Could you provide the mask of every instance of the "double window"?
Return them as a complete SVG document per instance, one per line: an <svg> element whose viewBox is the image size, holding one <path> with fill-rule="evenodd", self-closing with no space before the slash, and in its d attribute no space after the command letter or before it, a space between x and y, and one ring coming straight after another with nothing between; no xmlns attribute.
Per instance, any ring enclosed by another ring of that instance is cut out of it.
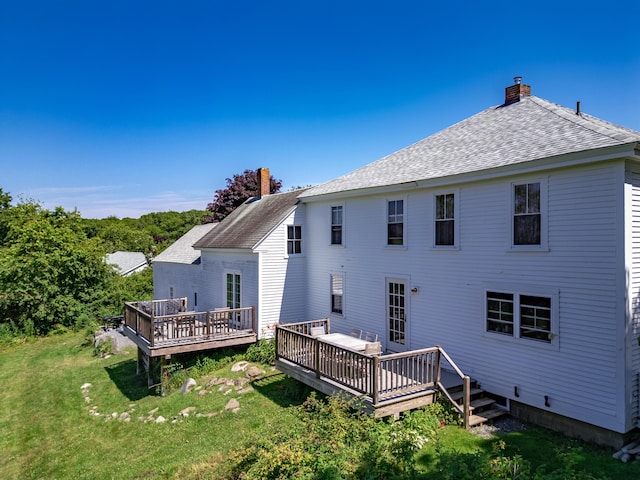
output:
<svg viewBox="0 0 640 480"><path fill-rule="evenodd" d="M331 312L341 315L343 314L343 299L344 293L343 289L344 283L344 279L343 275L339 274L331 274Z"/></svg>
<svg viewBox="0 0 640 480"><path fill-rule="evenodd" d="M541 296L507 292L486 291L486 331L510 337L549 343L553 341L557 321L553 312L554 295Z"/></svg>
<svg viewBox="0 0 640 480"><path fill-rule="evenodd" d="M287 228L287 252L289 255L298 254L302 253L301 243L302 245L302 232L301 234L302 227L297 225L288 225Z"/></svg>
<svg viewBox="0 0 640 480"><path fill-rule="evenodd" d="M343 241L343 206L331 206L331 245L342 245Z"/></svg>
<svg viewBox="0 0 640 480"><path fill-rule="evenodd" d="M404 200L393 200L388 202L387 209L387 245L404 245Z"/></svg>
<svg viewBox="0 0 640 480"><path fill-rule="evenodd" d="M435 246L455 246L455 195L451 193L435 195Z"/></svg>

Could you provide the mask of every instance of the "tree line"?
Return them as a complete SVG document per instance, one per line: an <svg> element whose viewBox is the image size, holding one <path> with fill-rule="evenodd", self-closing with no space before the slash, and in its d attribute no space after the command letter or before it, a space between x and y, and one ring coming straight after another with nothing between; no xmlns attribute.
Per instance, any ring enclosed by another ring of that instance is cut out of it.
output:
<svg viewBox="0 0 640 480"><path fill-rule="evenodd" d="M83 219L78 211L67 211L60 207L50 210L32 200L20 201L13 206L11 194L0 189L0 338L46 334L59 329L77 329L95 324L105 317L121 314L124 301L153 298L152 268L128 277L121 277L114 268L105 262L106 254L118 251L141 251L150 259L202 220L206 211L168 212L151 213L136 219L111 217L104 219Z"/></svg>
<svg viewBox="0 0 640 480"><path fill-rule="evenodd" d="M184 212L159 212L146 214L137 219L110 217L103 219L84 219L77 210L67 211L60 206L50 211L34 200L22 200L14 205L11 195L0 188L0 339L21 336L44 335L56 330L75 329L92 326L105 317L122 314L124 301L153 299L153 276L151 267L129 277L121 277L113 267L105 262L106 254L118 251L142 252L150 260L174 242L195 225L221 220L258 191L257 172L250 169L226 179L227 188L216 190L213 201L203 210L192 210ZM271 193L279 192L282 182L270 177Z"/></svg>

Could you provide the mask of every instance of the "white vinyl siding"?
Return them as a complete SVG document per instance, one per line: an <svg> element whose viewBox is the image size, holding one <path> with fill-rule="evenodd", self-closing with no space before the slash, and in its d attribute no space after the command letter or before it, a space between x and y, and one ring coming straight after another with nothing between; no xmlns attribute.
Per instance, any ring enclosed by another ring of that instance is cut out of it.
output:
<svg viewBox="0 0 640 480"><path fill-rule="evenodd" d="M623 232L615 214L620 208L619 164L612 162L545 172L544 176L527 175L455 185L458 206L459 244L465 247L445 255L437 248L407 248L401 256L395 249L380 248L379 238L387 235L386 222L380 222L380 203L393 199L388 193L349 198L349 247L342 249L329 249L326 240L326 211L332 203L319 201L307 203L308 318L327 317L327 277L333 271L344 271L349 279L349 315L344 323L332 322L332 329L346 333L352 328L385 333L385 300L380 287L385 278L410 274L409 290L418 286L417 294L410 293L409 349L441 345L461 368L490 391L513 399L513 387L518 384L521 402L544 409L544 395L550 396L553 412L618 431L625 429L620 412L625 407L620 402L616 382L598 382L594 389L594 379L615 379L619 365L617 332L621 324L618 290L618 238ZM543 296L546 288L558 293L556 343L552 345L537 341L521 339L517 341L485 332L486 290L509 291L503 287L518 284L528 288L514 292ZM540 181L542 194L541 245L531 250L513 252L513 220L512 189L514 184L526 184ZM405 245L407 238L435 238L434 225L435 197L439 192L424 188L403 193L405 221Z"/></svg>

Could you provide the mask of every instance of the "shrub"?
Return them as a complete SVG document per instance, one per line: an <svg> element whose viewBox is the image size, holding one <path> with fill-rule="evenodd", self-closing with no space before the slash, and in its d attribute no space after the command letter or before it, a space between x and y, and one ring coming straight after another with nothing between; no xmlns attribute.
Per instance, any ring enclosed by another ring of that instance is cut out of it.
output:
<svg viewBox="0 0 640 480"><path fill-rule="evenodd" d="M246 352L245 356L248 361L266 364L272 364L275 360L275 341L272 339L261 339L260 341L254 344L250 345Z"/></svg>

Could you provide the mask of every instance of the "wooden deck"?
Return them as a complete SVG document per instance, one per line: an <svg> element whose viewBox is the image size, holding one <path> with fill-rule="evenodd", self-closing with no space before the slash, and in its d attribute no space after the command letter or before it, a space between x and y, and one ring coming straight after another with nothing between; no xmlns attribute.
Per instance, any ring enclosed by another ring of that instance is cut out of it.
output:
<svg viewBox="0 0 640 480"><path fill-rule="evenodd" d="M232 309L220 309L204 312L188 311L186 298L175 299L132 302L125 302L124 333L135 343L143 354L149 357L154 357L255 343L257 339L255 307Z"/></svg>
<svg viewBox="0 0 640 480"><path fill-rule="evenodd" d="M360 397L364 400L364 408L378 417L397 415L401 412L421 407L434 402L437 394L442 394L454 405L468 426L470 380L457 367L440 346L418 350L384 355L370 355L332 344L311 335L312 327L323 327L324 332L330 333L329 318L307 322L277 325L276 330L276 366L279 370L325 394L344 393L349 396ZM462 387L462 407L454 400L448 390L457 385ZM449 367L448 371L444 369L445 365Z"/></svg>

